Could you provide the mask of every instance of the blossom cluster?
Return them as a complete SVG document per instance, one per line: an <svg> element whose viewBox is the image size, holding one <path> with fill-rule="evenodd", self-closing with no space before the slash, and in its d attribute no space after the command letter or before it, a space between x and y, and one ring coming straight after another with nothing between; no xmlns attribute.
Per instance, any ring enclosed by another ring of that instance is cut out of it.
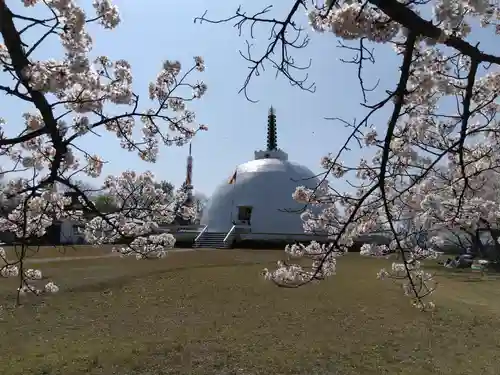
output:
<svg viewBox="0 0 500 375"><path fill-rule="evenodd" d="M195 217L194 208L186 203L186 198L184 194L168 194L156 186L154 176L150 171L140 174L133 171L125 171L119 177L111 176L107 177L104 183L104 187L116 208L115 212L107 213L101 213L87 222L84 229L85 239L95 245L112 244L125 238L131 239L127 246L113 248L123 255L134 255L139 259L164 256L167 250L173 248L176 239L169 233L162 233L166 224L170 224L179 213L186 216Z"/></svg>
<svg viewBox="0 0 500 375"><path fill-rule="evenodd" d="M23 295L29 292L38 295L45 293L55 293L59 291L59 287L52 281L45 283L42 288L37 288L35 281L43 279L41 271L36 269L25 269L22 281L22 286L18 288L18 292ZM20 268L18 264L12 264L9 260L6 252L4 248L0 246L0 264L4 264L0 268L0 276L5 278L12 277L18 277L20 272Z"/></svg>
<svg viewBox="0 0 500 375"><path fill-rule="evenodd" d="M264 277L280 285L300 285L305 283L312 279L317 280L322 280L327 277L335 275L336 271L336 258L344 254L344 251L340 249L332 249L332 245L326 245L313 241L308 245L298 244L286 245L285 252L292 258L297 258L306 257L312 260L312 265L307 268L297 264L290 264L280 261L277 264L278 268L274 271L270 271L266 268L263 272Z"/></svg>

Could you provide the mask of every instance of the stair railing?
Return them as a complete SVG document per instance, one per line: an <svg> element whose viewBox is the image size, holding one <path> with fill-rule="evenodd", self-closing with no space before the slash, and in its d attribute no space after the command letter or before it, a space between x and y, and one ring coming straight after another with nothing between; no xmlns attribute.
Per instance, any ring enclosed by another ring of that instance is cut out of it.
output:
<svg viewBox="0 0 500 375"><path fill-rule="evenodd" d="M196 243L207 229L208 227L208 225L205 225L201 232L198 234L194 241Z"/></svg>
<svg viewBox="0 0 500 375"><path fill-rule="evenodd" d="M229 231L225 237L223 241L224 244L226 244L226 242L231 235L232 235L236 228L236 225L233 225L231 229Z"/></svg>

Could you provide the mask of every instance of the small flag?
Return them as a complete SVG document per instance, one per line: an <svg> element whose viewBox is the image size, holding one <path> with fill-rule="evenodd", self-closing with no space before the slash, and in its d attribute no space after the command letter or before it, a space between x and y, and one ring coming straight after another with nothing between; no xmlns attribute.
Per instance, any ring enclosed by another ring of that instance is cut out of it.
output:
<svg viewBox="0 0 500 375"><path fill-rule="evenodd" d="M228 184L234 184L236 181L237 174L237 170L235 170L235 171L231 178L229 179Z"/></svg>

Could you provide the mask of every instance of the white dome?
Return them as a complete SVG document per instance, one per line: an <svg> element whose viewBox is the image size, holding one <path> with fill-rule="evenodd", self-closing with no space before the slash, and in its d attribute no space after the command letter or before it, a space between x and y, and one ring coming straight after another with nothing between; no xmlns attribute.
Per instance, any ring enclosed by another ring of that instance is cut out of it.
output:
<svg viewBox="0 0 500 375"><path fill-rule="evenodd" d="M300 234L304 233L300 212L283 212L283 210L298 210L305 206L293 200L292 195L297 186L316 187L319 182L314 173L304 166L278 158L262 158L239 165L236 170L235 179L231 182L231 175L218 187L206 206L201 221L201 225L207 225L207 232L228 232L235 222L240 223L241 213L246 207L251 208L250 223L251 233Z"/></svg>

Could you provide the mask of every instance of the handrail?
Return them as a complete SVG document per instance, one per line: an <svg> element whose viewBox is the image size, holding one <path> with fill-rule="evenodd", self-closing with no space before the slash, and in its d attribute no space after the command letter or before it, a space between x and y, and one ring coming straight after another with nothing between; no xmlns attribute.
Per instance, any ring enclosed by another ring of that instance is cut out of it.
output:
<svg viewBox="0 0 500 375"><path fill-rule="evenodd" d="M236 227L236 225L233 225L230 230L225 237L223 241L224 245L225 244L227 240L234 231Z"/></svg>
<svg viewBox="0 0 500 375"><path fill-rule="evenodd" d="M194 242L197 242L199 239L207 229L208 227L208 225L205 225L203 229L198 235L195 239Z"/></svg>

